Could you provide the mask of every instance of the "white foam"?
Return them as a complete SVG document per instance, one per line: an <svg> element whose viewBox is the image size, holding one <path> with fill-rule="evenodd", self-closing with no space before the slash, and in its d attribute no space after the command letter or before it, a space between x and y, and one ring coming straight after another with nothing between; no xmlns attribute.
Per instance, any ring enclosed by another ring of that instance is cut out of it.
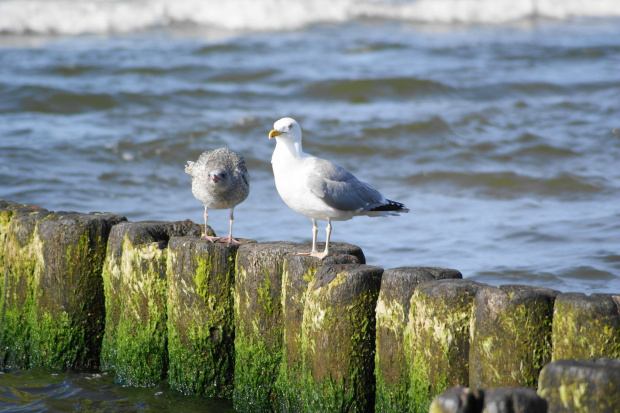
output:
<svg viewBox="0 0 620 413"><path fill-rule="evenodd" d="M343 22L362 17L429 23L498 24L535 17L562 19L577 17L620 17L620 1L614 0L494 0L335 0L140 0L0 0L0 33L74 34L129 32L178 23L188 22L214 29L241 30L287 30L299 28L318 22Z"/></svg>
<svg viewBox="0 0 620 413"><path fill-rule="evenodd" d="M162 13L159 5L152 3L141 3L90 1L58 1L54 0L46 1L22 1L21 0L0 2L0 31L14 33L70 34L124 32L136 30L151 26L161 22Z"/></svg>
<svg viewBox="0 0 620 413"><path fill-rule="evenodd" d="M376 3L360 6L366 9L368 17L380 17L426 23L436 23L449 24L453 23L470 24L502 24L537 17L541 18L564 19L579 17L620 17L620 2L613 0L591 0L587 2L579 0L420 0L412 2L389 4L389 7L383 7Z"/></svg>

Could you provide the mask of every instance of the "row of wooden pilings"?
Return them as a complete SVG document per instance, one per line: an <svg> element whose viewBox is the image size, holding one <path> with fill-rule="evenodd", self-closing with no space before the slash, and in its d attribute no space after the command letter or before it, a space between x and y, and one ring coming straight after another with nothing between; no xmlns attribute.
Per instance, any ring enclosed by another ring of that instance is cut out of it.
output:
<svg viewBox="0 0 620 413"><path fill-rule="evenodd" d="M596 403L594 411L615 411L620 401L620 356L620 295L563 293L551 289L517 285L493 287L464 279L458 270L431 267L383 268L367 265L360 247L335 242L332 255L323 261L293 254L309 246L297 243L244 241L240 247L210 243L199 238L203 227L191 222L129 222L119 214L57 212L0 200L0 267L5 269L0 285L0 371L39 367L114 371L118 383L147 387L164 381L172 388L186 394L232 398L238 412L426 412L433 397L453 386L467 386L474 391L502 386L528 389L553 412ZM445 407L465 397L460 387L435 400L435 411L455 411ZM564 359L580 359L578 369Z"/></svg>

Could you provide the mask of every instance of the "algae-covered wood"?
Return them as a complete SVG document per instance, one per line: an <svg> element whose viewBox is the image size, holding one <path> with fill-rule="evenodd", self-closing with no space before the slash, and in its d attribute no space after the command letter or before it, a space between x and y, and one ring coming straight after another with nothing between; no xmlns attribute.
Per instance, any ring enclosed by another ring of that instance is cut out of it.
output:
<svg viewBox="0 0 620 413"><path fill-rule="evenodd" d="M106 318L105 333L102 345L101 364L103 370L112 370L116 372L115 380L120 383L141 386L152 386L165 379L168 366L167 331L167 253L168 243L171 237L191 235L199 238L202 227L189 221L177 222L126 222L115 226L110 234L108 255L105 262L103 273L105 292Z"/></svg>
<svg viewBox="0 0 620 413"><path fill-rule="evenodd" d="M594 294L587 296L581 293L565 293L559 295L555 301L552 332L553 351L552 360L571 359L581 359L597 357L605 357L620 358L620 294Z"/></svg>
<svg viewBox="0 0 620 413"><path fill-rule="evenodd" d="M402 267L386 269L383 274L376 310L376 358L375 363L376 389L376 401L375 410L380 411L408 411L410 407L410 367L406 353L405 347L410 348L409 343L404 343L404 336L409 319L410 300L416 288L421 282L444 279L462 278L462 274L457 270L434 267Z"/></svg>
<svg viewBox="0 0 620 413"><path fill-rule="evenodd" d="M2 216L9 219L4 246L4 279L2 294L2 327L0 333L3 370L20 368L41 367L64 370L85 368L89 369L98 368L105 313L101 269L106 253L108 235L114 225L126 219L118 214L104 213L50 212L37 208L18 209L17 214L3 212Z"/></svg>
<svg viewBox="0 0 620 413"><path fill-rule="evenodd" d="M168 348L169 364L167 382L170 387L185 394L195 394L213 397L223 397L228 398L232 397L234 366L234 315L233 302L234 280L234 266L238 246L221 243L214 243L194 237L175 237L170 240L167 273L167 306Z"/></svg>
<svg viewBox="0 0 620 413"><path fill-rule="evenodd" d="M322 261L314 257L295 255L288 255L285 260L282 285L283 329L283 345L282 360L276 384L278 410L285 412L296 412L307 411L302 397L303 385L304 359L302 333L302 326L308 286L314 279L318 270L324 265L337 264L363 264L365 260L362 250L357 246L341 243L332 243L331 248L331 255Z"/></svg>
<svg viewBox="0 0 620 413"><path fill-rule="evenodd" d="M483 388L497 386L520 386L536 388L539 373L543 366L551 360L551 328L554 301L559 292L551 289L519 285L505 285L498 288L489 286L482 287L476 295L471 322L471 336L469 361L470 369L470 387Z"/></svg>
<svg viewBox="0 0 620 413"><path fill-rule="evenodd" d="M426 412L433 397L451 386L469 385L470 317L476 293L485 285L473 281L458 279L450 279L426 282L419 285L411 299L411 309L408 326L405 338L409 344L408 363L411 369L411 386L409 390L410 402L409 411Z"/></svg>
<svg viewBox="0 0 620 413"><path fill-rule="evenodd" d="M373 266L353 264L349 265L324 265L309 285L304 310L302 329L303 370L302 393L305 412L373 412L375 400L375 384L374 369L376 324L375 319L375 311L383 269Z"/></svg>

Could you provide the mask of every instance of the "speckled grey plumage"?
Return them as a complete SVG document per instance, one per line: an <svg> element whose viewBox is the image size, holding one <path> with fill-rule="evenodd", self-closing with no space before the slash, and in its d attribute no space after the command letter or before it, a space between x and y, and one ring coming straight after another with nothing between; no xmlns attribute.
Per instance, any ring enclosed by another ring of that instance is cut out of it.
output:
<svg viewBox="0 0 620 413"><path fill-rule="evenodd" d="M232 238L233 208L247 198L250 189L249 180L249 175L243 156L226 148L221 148L203 152L196 162L188 161L184 171L191 175L192 187L192 192L195 198L205 206L205 234L203 238L212 241L218 240L229 243L238 243ZM230 232L228 238L209 237L206 233L208 214L208 208L219 209L230 209Z"/></svg>

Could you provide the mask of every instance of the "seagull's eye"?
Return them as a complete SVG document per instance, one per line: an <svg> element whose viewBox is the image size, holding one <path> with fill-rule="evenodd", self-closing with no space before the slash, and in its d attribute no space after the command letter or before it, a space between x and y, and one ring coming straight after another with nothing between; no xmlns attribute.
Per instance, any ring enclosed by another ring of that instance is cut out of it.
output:
<svg viewBox="0 0 620 413"><path fill-rule="evenodd" d="M286 130L291 130L293 126L292 124L288 124L286 128L288 129Z"/></svg>

